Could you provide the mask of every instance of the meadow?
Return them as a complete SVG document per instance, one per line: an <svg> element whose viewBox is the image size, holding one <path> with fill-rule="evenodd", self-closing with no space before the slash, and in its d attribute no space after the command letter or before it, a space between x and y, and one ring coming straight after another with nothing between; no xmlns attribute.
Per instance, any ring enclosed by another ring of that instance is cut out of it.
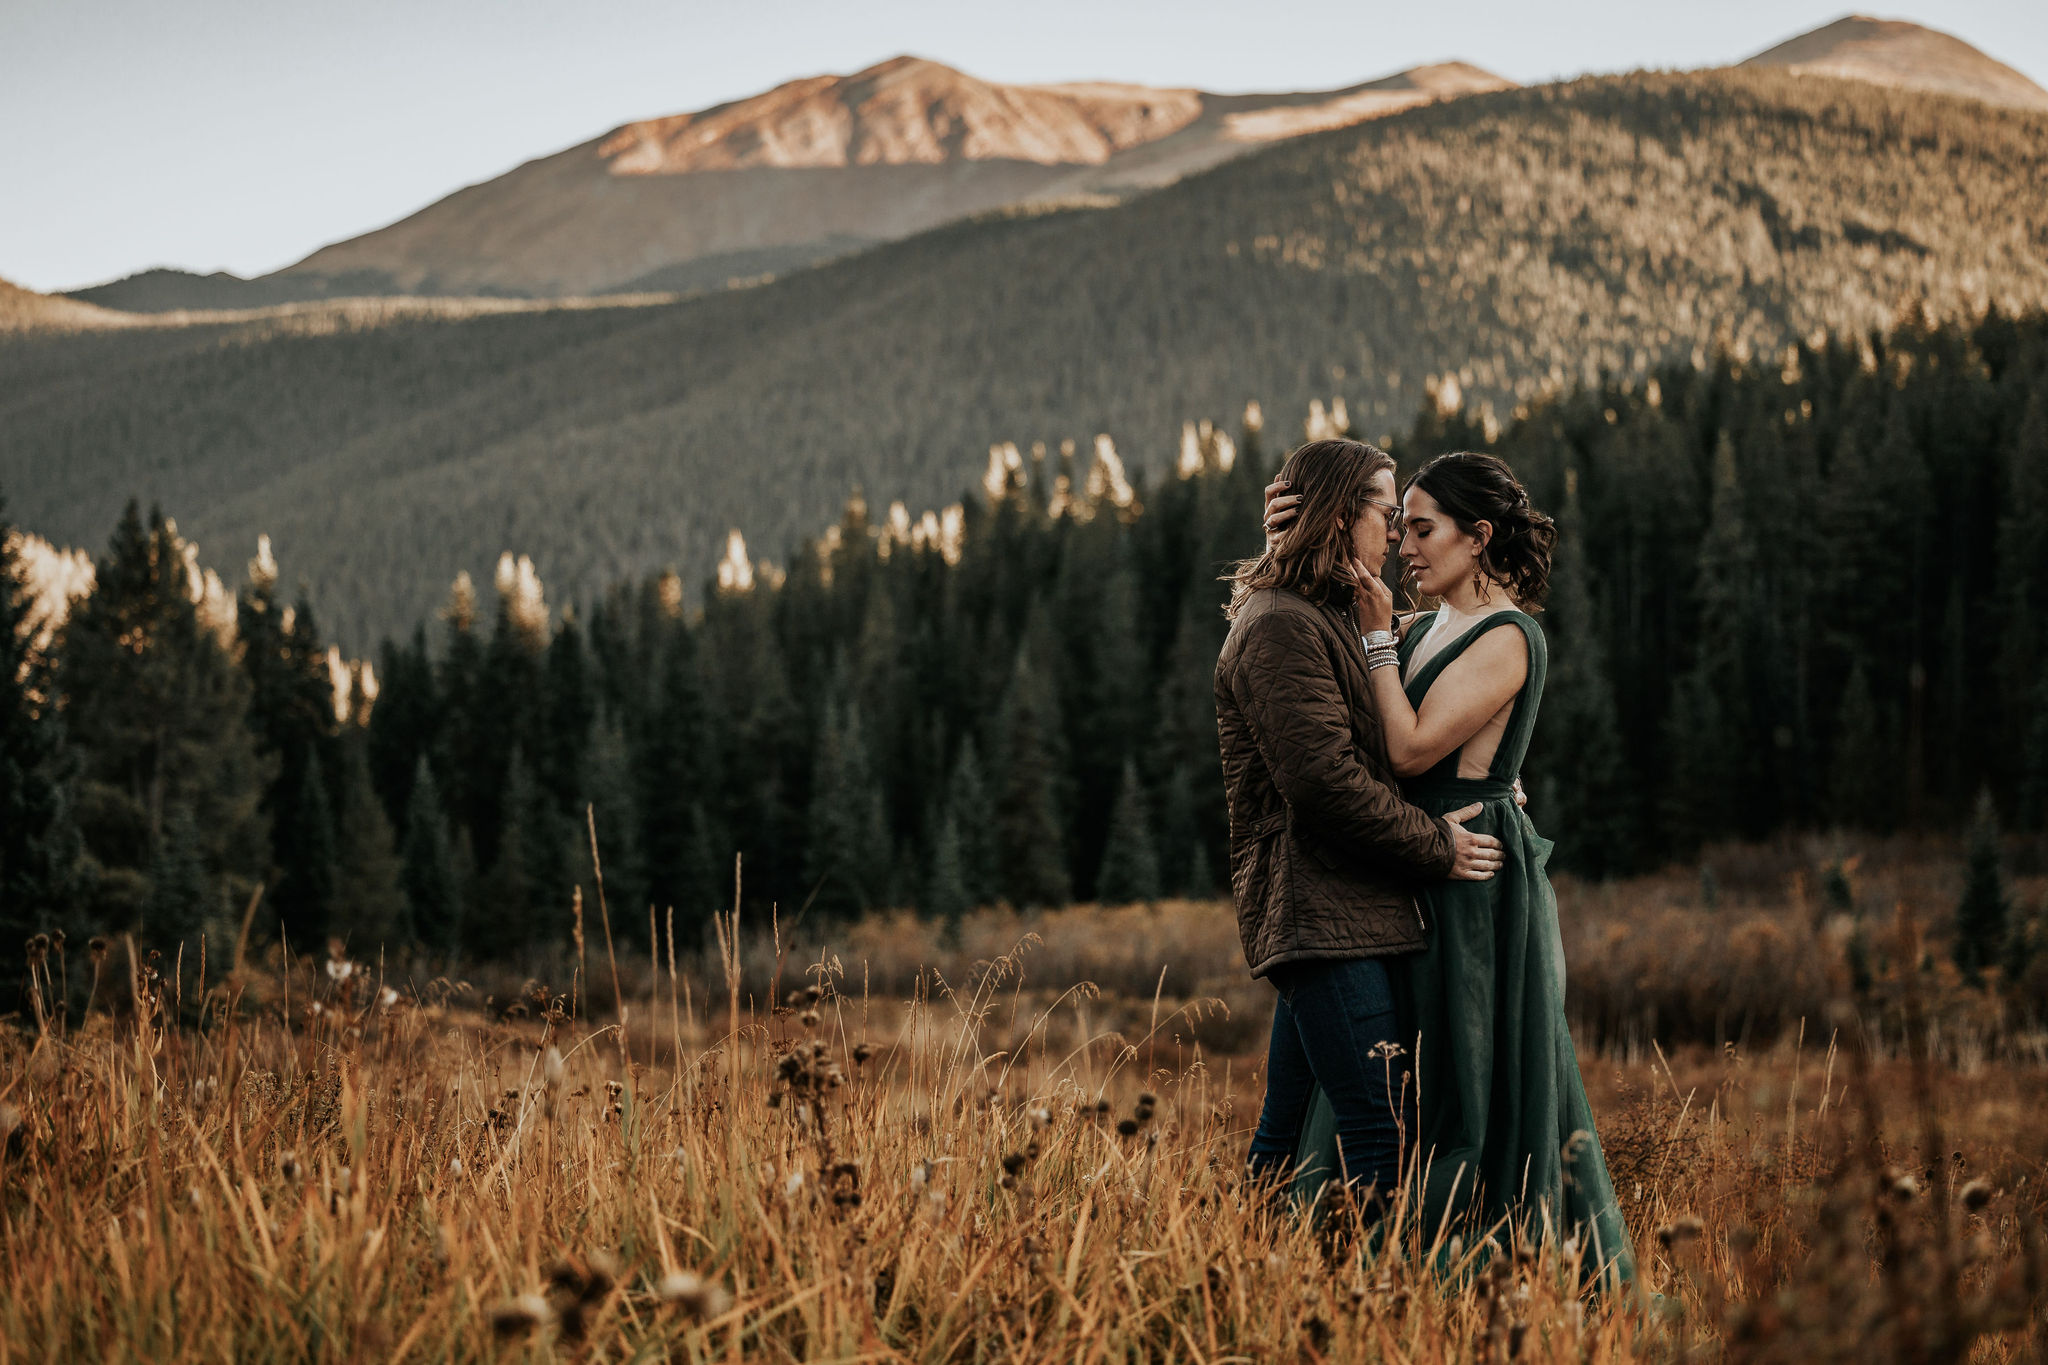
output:
<svg viewBox="0 0 2048 1365"><path fill-rule="evenodd" d="M718 918L708 946L656 929L657 954L618 952L625 930L605 905L575 906L576 949L553 980L433 976L341 944L310 955L223 946L214 962L167 959L125 939L45 944L32 968L38 993L0 1038L0 1359L1117 1360L2040 1360L2048 1343L2040 1036L2004 996L1959 982L1938 941L1958 879L1952 862L1897 842L1844 864L1815 843L1740 851L1685 872L1596 886L1561 883L1584 1070L1640 1264L1635 1286L1582 1293L1585 1248L1510 1230L1415 1228L1398 1207L1387 1247L1368 1257L1342 1218L1303 1218L1240 1181L1260 1096L1267 989L1244 977L1228 906L1204 902L973 914L951 925L899 915L834 924ZM2014 901L2040 898L2040 878L2023 876Z"/></svg>

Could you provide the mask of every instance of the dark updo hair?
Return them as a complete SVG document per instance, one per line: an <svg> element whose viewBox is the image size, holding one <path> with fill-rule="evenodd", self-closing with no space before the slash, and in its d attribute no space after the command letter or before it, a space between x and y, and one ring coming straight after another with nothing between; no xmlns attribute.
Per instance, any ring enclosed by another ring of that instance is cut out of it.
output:
<svg viewBox="0 0 2048 1365"><path fill-rule="evenodd" d="M1557 530L1553 519L1533 509L1526 491L1505 462L1491 455L1462 451L1435 456L1410 476L1404 488L1422 488L1466 535L1478 535L1480 521L1492 527L1478 555L1482 573L1505 588L1522 608L1539 608L1546 597Z"/></svg>

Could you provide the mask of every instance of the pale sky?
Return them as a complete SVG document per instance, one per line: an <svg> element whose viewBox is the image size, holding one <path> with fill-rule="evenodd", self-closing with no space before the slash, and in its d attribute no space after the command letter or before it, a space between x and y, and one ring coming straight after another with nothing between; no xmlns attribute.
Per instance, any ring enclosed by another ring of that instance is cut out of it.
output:
<svg viewBox="0 0 2048 1365"><path fill-rule="evenodd" d="M1337 88L1425 62L1462 58L1525 83L1590 72L1725 65L1842 15L1841 0L1557 0L1467 0L1458 6L1286 0L1046 0L996 5L947 0L738 0L720 5L629 0L365 0L317 5L289 0L0 0L0 276L39 290L77 288L159 264L253 275L285 266L324 244L387 224L453 191L636 118L694 110L818 72L850 72L906 51L1008 83L1110 79L1229 92ZM2048 85L2048 4L2040 0L1946 0L1883 10L1951 33Z"/></svg>

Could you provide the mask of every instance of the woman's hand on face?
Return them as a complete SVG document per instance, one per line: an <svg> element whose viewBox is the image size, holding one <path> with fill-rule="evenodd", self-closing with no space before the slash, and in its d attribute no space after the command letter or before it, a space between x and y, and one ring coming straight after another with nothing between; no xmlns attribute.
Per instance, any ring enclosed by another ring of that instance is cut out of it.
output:
<svg viewBox="0 0 2048 1365"><path fill-rule="evenodd" d="M1360 634L1391 630L1394 612L1393 591L1379 575L1374 573L1361 561L1353 558L1346 563L1354 589L1354 605Z"/></svg>
<svg viewBox="0 0 2048 1365"><path fill-rule="evenodd" d="M1265 502L1264 525L1269 544L1298 514L1298 506L1301 500L1301 496L1285 493L1288 485L1285 481L1277 480L1264 489Z"/></svg>

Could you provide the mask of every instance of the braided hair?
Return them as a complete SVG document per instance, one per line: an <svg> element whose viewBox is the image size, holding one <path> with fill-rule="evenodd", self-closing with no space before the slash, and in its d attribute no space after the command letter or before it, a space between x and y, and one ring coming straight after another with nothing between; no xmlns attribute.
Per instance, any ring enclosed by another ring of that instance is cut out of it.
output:
<svg viewBox="0 0 2048 1365"><path fill-rule="evenodd" d="M1410 476L1404 489L1421 487L1466 535L1479 536L1478 524L1485 521L1492 529L1479 550L1480 569L1487 577L1505 587L1519 605L1529 609L1539 608L1546 596L1557 533L1555 520L1533 509L1526 491L1505 462L1491 455L1462 450L1433 457Z"/></svg>

